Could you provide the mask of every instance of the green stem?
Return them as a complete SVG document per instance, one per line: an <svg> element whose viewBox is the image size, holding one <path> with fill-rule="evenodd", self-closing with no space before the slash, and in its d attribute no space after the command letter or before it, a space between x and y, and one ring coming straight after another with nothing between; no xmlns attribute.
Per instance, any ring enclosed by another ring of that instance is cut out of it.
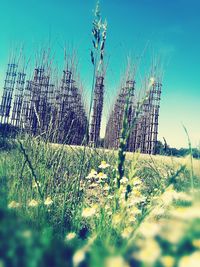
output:
<svg viewBox="0 0 200 267"><path fill-rule="evenodd" d="M43 201L43 199L44 197L42 192L41 191L40 187L39 182L36 175L33 167L31 161L30 161L25 149L23 146L23 145L19 139L19 141L20 147L23 154L25 158L26 163L27 162L30 169L33 177L37 186L38 192L42 201Z"/></svg>
<svg viewBox="0 0 200 267"><path fill-rule="evenodd" d="M193 162L192 147L189 135L187 130L185 126L183 124L183 127L187 136L188 140L188 144L190 153L190 166L191 164L190 169L190 177L191 185L192 193L194 190L194 175Z"/></svg>

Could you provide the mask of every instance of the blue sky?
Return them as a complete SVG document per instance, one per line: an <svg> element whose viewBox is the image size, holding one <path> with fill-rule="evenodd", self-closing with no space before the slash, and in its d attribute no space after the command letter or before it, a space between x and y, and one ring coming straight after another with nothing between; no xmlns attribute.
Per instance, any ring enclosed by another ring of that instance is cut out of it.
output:
<svg viewBox="0 0 200 267"><path fill-rule="evenodd" d="M199 31L200 27L200 0L101 0L102 15L108 20L108 35L106 47L106 58L109 63L106 80L106 92L104 116L104 122L114 95L119 86L121 77L126 66L126 57L132 55L132 61L141 56L146 46L145 54L142 58L136 81L139 88L140 80L148 70L152 55L156 54L160 56L164 65L163 89L159 123L159 138L165 137L170 146L181 147L187 146L187 140L182 125L183 123L187 128L193 145L197 146L200 142L200 125L199 121L200 115L200 37ZM91 25L93 17L92 11L95 6L95 0L0 0L0 7L0 86L3 87L4 74L10 50L14 46L24 45L27 58L31 56L32 62L34 62L34 55L39 46L45 46L50 40L53 53L55 52L55 64L59 64L62 69L63 48L66 42L68 47L76 49L79 57L79 72L87 93L91 87L92 67L90 63L91 33Z"/></svg>

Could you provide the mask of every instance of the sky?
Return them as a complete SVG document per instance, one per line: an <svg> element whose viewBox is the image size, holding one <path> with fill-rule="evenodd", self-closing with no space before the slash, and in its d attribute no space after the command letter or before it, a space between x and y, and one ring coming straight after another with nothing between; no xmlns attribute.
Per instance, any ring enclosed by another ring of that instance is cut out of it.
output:
<svg viewBox="0 0 200 267"><path fill-rule="evenodd" d="M187 138L183 128L183 124L187 129L193 146L199 146L200 142L200 38L199 30L200 26L200 0L100 0L102 17L107 19L108 27L106 49L106 60L108 64L105 83L105 94L103 124L105 127L106 119L126 68L128 56L134 64L140 59L136 76L136 90L140 88L140 84L149 70L151 59L155 55L161 60L164 72L159 122L159 141L165 138L171 147L188 147ZM3 85L6 67L11 49L22 46L27 59L34 63L36 50L50 43L54 57L54 64L59 65L61 70L63 65L63 51L66 45L68 50L76 49L79 62L78 68L88 99L92 81L92 66L90 60L91 38L91 28L96 0L90 0L0 0L0 93L2 94Z"/></svg>

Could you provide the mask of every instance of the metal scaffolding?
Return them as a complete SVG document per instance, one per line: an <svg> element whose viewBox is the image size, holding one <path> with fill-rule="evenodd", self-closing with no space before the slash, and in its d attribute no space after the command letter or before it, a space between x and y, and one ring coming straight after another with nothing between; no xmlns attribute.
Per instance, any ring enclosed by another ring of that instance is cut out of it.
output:
<svg viewBox="0 0 200 267"><path fill-rule="evenodd" d="M134 113L134 103L135 105L134 99L135 81L129 79L128 81L127 79L125 86L121 88L116 100L114 106L107 124L105 138L105 143L106 147L111 148L117 149L119 145L121 130L122 130L122 126L125 108L126 103L128 100L128 106L129 104L128 111L128 127L130 127ZM133 145L131 143L132 137L132 133L131 133L127 142L129 146Z"/></svg>
<svg viewBox="0 0 200 267"><path fill-rule="evenodd" d="M10 123L9 122L11 110L11 106L13 97L13 93L15 86L16 79L17 73L17 69L18 65L14 62L15 63L9 63L7 69L5 81L3 90L3 94L1 103L0 108L0 114L1 118L0 122L4 124Z"/></svg>
<svg viewBox="0 0 200 267"><path fill-rule="evenodd" d="M127 116L128 124L128 128L130 131L129 137L127 141L127 151L139 151L142 153L155 154L158 132L158 122L160 103L161 90L162 84L159 82L154 82L149 92L148 97L143 103L140 111L136 119L136 111L139 104L136 100L134 95L135 87L135 81L128 80L125 87L122 87L119 93L107 123L105 138L105 146L108 148L112 148L117 149L119 145L119 141L122 128L123 119L126 100L128 98L128 112ZM134 120L136 122L132 125Z"/></svg>
<svg viewBox="0 0 200 267"><path fill-rule="evenodd" d="M11 124L17 127L20 127L21 116L22 108L23 99L24 93L25 79L26 75L23 70L22 72L18 72L16 85L15 92L13 107L12 112L11 120Z"/></svg>
<svg viewBox="0 0 200 267"><path fill-rule="evenodd" d="M102 76L97 76L96 79L95 87L94 91L93 106L92 118L90 126L89 142L91 146L96 147L100 146L99 145L100 139L100 134L101 122L103 106L104 88L104 77Z"/></svg>
<svg viewBox="0 0 200 267"><path fill-rule="evenodd" d="M0 123L13 126L34 136L40 135L52 142L63 143L73 145L81 145L87 140L88 126L89 122L80 85L76 81L76 70L72 64L67 63L67 67L63 72L60 84L55 82L52 78L52 73L47 63L41 62L36 67L32 78L26 81L26 74L23 67L18 73L17 71L18 67L16 63L9 63L6 75L0 109ZM139 151L142 153L155 154L158 132L158 123L160 104L160 100L162 84L157 80L153 82L146 98L142 103L139 114L137 114L137 110L139 103L135 96L135 81L132 79L128 79L121 88L111 109L106 128L105 137L105 147L117 149L120 141L126 104L128 105L127 115L127 127L130 133L127 140L127 151ZM98 71L95 81L92 106L92 113L89 131L89 145L95 147L100 146L100 136L104 97L104 75L100 75ZM55 80L60 80L57 76Z"/></svg>

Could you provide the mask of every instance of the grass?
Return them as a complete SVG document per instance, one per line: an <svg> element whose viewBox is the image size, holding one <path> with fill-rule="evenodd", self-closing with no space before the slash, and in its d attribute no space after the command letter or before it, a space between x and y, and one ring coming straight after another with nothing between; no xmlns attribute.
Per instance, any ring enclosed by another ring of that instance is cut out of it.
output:
<svg viewBox="0 0 200 267"><path fill-rule="evenodd" d="M0 168L1 198L0 202L1 220L0 236L3 243L0 247L0 262L5 266L48 266L49 258L55 262L53 266L182 266L181 261L199 260L199 248L200 232L198 227L200 218L199 209L199 164L199 160L193 161L193 178L195 191L191 191L191 185L190 158L173 158L161 156L152 156L128 153L123 164L124 174L120 179L120 187L117 183L117 173L118 155L116 151L75 147L49 144L38 138L28 138L17 143L15 147L9 150L2 150L0 154ZM80 179L76 178L80 176L80 168L82 169ZM85 159L83 163L83 152Z"/></svg>
<svg viewBox="0 0 200 267"><path fill-rule="evenodd" d="M127 115L129 101L127 97L119 147L118 151L82 147L59 145L49 143L48 138L34 137L27 136L20 139L11 140L1 139L0 156L0 267L41 267L48 266L61 267L65 266L82 267L90 266L95 267L145 267L200 267L200 160L192 160L192 154L187 158L141 155L137 153L125 153L126 144L131 128L128 128ZM91 59L94 69L92 91L89 114L89 122L92 108L92 99L96 74L103 72L104 47L106 38L107 23L102 21L97 4L93 26L93 42L94 46L91 52ZM134 127L146 97L138 105L131 127ZM84 142L88 141L88 123Z"/></svg>

